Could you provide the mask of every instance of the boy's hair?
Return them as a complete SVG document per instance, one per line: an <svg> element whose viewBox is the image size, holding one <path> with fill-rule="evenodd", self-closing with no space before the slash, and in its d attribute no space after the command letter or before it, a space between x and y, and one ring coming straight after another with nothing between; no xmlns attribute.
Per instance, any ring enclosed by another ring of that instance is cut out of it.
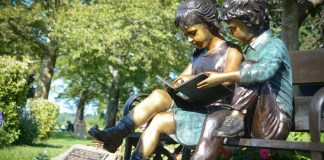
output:
<svg viewBox="0 0 324 160"><path fill-rule="evenodd" d="M269 12L267 6L267 0L226 0L222 8L222 18L227 21L231 19L237 19L241 21L250 28L251 28L255 36L262 34L262 33L270 28L270 17Z"/></svg>
<svg viewBox="0 0 324 160"><path fill-rule="evenodd" d="M218 11L216 7L217 3L211 0L186 0L180 4L177 10L175 18L175 26L180 29L183 30L197 24L204 24L209 30L212 34L218 36L222 37L223 33L224 33L222 29L219 24L219 16Z"/></svg>

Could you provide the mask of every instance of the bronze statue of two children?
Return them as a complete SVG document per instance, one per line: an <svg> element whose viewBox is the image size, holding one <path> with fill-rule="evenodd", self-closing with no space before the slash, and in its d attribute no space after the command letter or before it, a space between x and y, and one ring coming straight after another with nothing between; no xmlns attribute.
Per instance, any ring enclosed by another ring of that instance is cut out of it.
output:
<svg viewBox="0 0 324 160"><path fill-rule="evenodd" d="M290 59L284 43L279 39L274 37L270 30L270 18L266 0L226 0L222 8L216 8L217 3L210 0L186 0L179 5L175 18L175 25L188 37L188 41L197 48L193 55L190 63L173 83L178 84L200 73L204 73L209 77L197 84L197 88L202 89L216 86L221 84L234 88L234 94L204 106L185 100L175 93L160 89L156 89L145 99L136 106L128 115L123 117L116 126L102 130L94 127L87 132L95 139L104 143L104 149L114 153L127 135L146 122L151 121L148 126L142 134L135 151L133 153L131 159L148 159L153 153L159 141L160 134L174 134L175 140L184 145L195 147L195 151L191 159L203 160L215 159L225 137L247 136L255 138L274 139L284 139L288 136L291 124L292 106L292 80ZM248 48L242 54L239 47L225 40L225 33L219 23L221 19L227 22L227 28L234 37L243 43L247 44Z"/></svg>

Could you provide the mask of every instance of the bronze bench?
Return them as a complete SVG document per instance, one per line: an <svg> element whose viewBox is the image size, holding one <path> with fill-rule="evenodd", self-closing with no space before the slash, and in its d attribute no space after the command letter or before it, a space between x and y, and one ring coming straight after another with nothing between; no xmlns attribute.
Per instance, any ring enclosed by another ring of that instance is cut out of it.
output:
<svg viewBox="0 0 324 160"><path fill-rule="evenodd" d="M232 138L226 138L224 141L224 145L247 147L268 148L276 149L293 150L307 151L311 152L311 158L315 160L321 160L324 149L324 143L320 143L320 133L324 131L324 116L323 112L324 104L324 86L313 96L293 96L293 103L294 108L293 119L293 125L290 131L297 132L310 132L311 138L311 142L293 142L282 140L268 140L260 139L242 138L238 139ZM320 49L303 51L290 52L293 75L293 85L324 85L324 48ZM185 160L190 159L190 149L184 146L179 145L173 154L164 148L163 144L177 144L173 139L166 135L161 136L160 144L156 150L154 159L161 159L162 154L170 159L174 159L174 154L179 153L182 148L182 159ZM124 159L128 160L131 154L132 146L136 146L136 145L141 133L136 132L131 134L126 138ZM147 96L147 94L138 94L129 98L124 105L124 116L135 106L134 103L139 102L142 98Z"/></svg>

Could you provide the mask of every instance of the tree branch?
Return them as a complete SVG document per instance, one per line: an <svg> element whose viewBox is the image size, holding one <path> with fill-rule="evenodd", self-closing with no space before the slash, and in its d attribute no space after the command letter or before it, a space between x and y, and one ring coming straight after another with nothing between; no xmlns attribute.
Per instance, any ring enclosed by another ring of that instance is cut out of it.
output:
<svg viewBox="0 0 324 160"><path fill-rule="evenodd" d="M299 4L299 12L300 10L298 22L299 26L301 26L301 25L305 19L308 15L319 7L324 4L324 1L322 0L305 0L300 3Z"/></svg>
<svg viewBox="0 0 324 160"><path fill-rule="evenodd" d="M97 76L94 76L94 78L96 81L97 82L101 85L105 87L106 88L108 88L108 85L107 85L103 82L99 80Z"/></svg>
<svg viewBox="0 0 324 160"><path fill-rule="evenodd" d="M9 26L10 26L14 33L26 40L32 41L36 43L43 51L47 53L48 51L48 47L44 44L38 39L37 38L28 36L21 31L13 24L9 22Z"/></svg>

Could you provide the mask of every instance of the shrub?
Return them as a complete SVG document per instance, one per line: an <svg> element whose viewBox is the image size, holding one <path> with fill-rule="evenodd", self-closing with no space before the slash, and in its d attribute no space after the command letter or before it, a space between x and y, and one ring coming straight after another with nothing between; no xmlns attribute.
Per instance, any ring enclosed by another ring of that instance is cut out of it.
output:
<svg viewBox="0 0 324 160"><path fill-rule="evenodd" d="M47 150L45 150L41 151L35 158L32 159L35 160L50 160L50 159L46 151Z"/></svg>
<svg viewBox="0 0 324 160"><path fill-rule="evenodd" d="M23 114L22 114L20 126L19 125L20 133L21 133L18 139L15 143L18 144L25 144L29 145L33 143L36 139L37 138L39 133L37 129L37 125L35 121L31 118L30 113L30 112L23 111Z"/></svg>
<svg viewBox="0 0 324 160"><path fill-rule="evenodd" d="M45 139L49 137L51 132L54 128L57 122L59 110L59 108L56 104L43 99L28 99L26 109L30 111L31 116L33 120L37 125L37 130L38 134L37 139Z"/></svg>
<svg viewBox="0 0 324 160"><path fill-rule="evenodd" d="M5 57L0 57L0 62L1 60L0 67L0 112L2 112L4 122L3 127L0 128L0 147L8 145L15 141L18 137L20 132L19 129L20 113L20 109L26 101L27 89L27 79L29 71L27 63L18 61L7 56Z"/></svg>

